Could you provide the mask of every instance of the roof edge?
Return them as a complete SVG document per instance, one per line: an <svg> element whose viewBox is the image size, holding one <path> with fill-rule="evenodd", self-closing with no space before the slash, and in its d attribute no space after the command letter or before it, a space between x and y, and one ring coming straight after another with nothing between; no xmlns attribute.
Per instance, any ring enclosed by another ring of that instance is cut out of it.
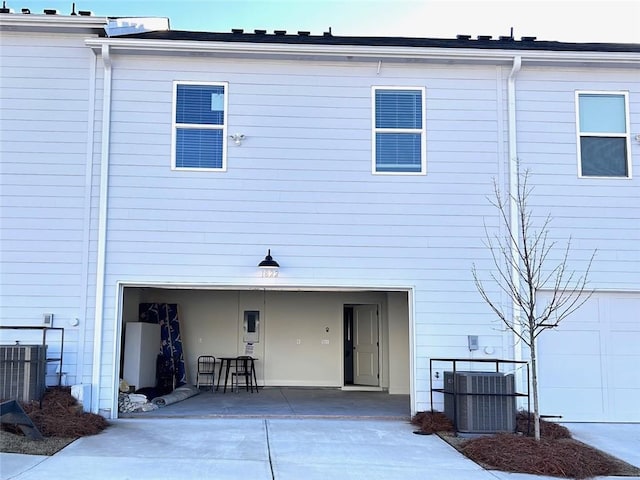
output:
<svg viewBox="0 0 640 480"><path fill-rule="evenodd" d="M640 63L640 50L628 52L594 51L562 51L533 49L465 48L422 47L410 46L364 45L301 43L265 43L212 41L164 40L141 38L133 36L115 38L87 39L84 43L95 50L101 49L103 45L108 45L115 52L141 52L153 54L193 54L191 53L232 56L236 55L271 56L295 58L306 57L354 60L437 61L457 61L503 63L510 63L515 56L520 56L523 62L532 63L554 63L558 62L583 64L594 63L637 67Z"/></svg>
<svg viewBox="0 0 640 480"><path fill-rule="evenodd" d="M152 32L130 35L129 38L154 40L207 42L238 42L261 43L275 43L297 45L343 45L429 47L528 50L579 51L632 51L640 52L640 43L569 42L540 40L535 37L523 37L519 40L511 36L494 37L481 35L473 39L471 35L458 35L454 38L407 37L397 36L335 36L331 31L318 35L312 35L308 32L287 33L283 30L276 30L271 34L264 30L256 30L250 33L240 29L232 29L232 32L203 32L180 30L175 30L160 32Z"/></svg>
<svg viewBox="0 0 640 480"><path fill-rule="evenodd" d="M0 27L10 30L19 31L23 30L28 31L40 30L45 31L78 31L82 32L91 31L96 31L103 32L105 27L108 23L108 17L80 16L71 16L36 14L18 14L10 13L8 14L0 14Z"/></svg>

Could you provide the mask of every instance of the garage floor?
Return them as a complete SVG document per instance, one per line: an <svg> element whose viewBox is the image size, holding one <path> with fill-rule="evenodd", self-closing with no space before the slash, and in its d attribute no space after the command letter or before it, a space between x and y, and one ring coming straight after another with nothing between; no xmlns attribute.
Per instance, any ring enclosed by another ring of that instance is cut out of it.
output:
<svg viewBox="0 0 640 480"><path fill-rule="evenodd" d="M329 417L399 419L404 420L410 418L410 395L391 395L385 392L373 391L344 391L340 389L330 388L266 387L260 389L259 393L252 393L241 389L239 393L206 390L202 390L200 394L177 403L146 412L120 413L119 418L206 417L299 417Z"/></svg>

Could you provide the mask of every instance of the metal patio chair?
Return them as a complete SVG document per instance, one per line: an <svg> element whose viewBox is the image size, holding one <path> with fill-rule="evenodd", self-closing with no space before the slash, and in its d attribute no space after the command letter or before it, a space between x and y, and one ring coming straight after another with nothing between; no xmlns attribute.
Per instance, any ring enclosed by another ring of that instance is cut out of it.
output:
<svg viewBox="0 0 640 480"><path fill-rule="evenodd" d="M213 392L215 385L215 371L216 357L208 355L198 356L197 367L197 373L196 386L199 390L202 387L210 387Z"/></svg>
<svg viewBox="0 0 640 480"><path fill-rule="evenodd" d="M244 355L242 356L238 356L235 360L235 367L232 373L232 391L239 393L240 381L247 391L251 391L253 393L255 384L256 394L258 390L257 382L255 382L255 370L254 359L250 356Z"/></svg>

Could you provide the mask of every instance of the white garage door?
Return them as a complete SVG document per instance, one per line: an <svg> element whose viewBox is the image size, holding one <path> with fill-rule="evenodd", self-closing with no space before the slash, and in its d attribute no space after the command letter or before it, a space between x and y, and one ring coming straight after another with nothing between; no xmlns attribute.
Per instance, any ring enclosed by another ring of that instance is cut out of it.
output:
<svg viewBox="0 0 640 480"><path fill-rule="evenodd" d="M564 421L619 422L640 422L640 293L596 293L575 314L561 322L559 328L543 332L538 339L540 411L544 415L561 415Z"/></svg>

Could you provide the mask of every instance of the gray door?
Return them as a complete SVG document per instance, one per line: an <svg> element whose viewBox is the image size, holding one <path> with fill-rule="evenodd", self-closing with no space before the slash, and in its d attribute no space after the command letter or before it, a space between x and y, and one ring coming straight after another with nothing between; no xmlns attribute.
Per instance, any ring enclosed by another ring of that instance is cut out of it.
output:
<svg viewBox="0 0 640 480"><path fill-rule="evenodd" d="M353 311L354 337L354 382L356 385L379 386L379 340L378 317L378 309L377 305L359 305L354 307Z"/></svg>

